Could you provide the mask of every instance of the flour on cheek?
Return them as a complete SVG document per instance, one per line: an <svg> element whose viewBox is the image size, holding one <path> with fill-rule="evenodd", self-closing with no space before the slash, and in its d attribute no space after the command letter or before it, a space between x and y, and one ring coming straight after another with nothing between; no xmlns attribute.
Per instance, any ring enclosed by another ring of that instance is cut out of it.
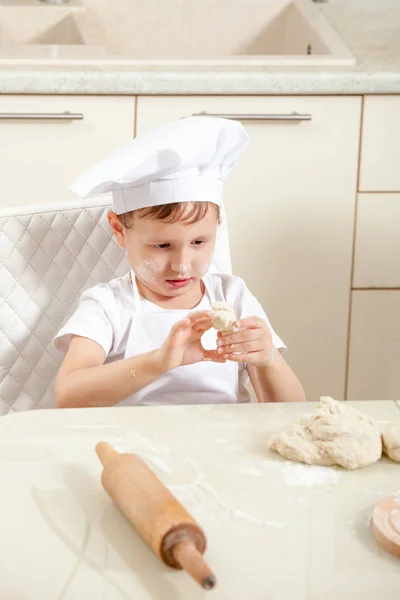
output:
<svg viewBox="0 0 400 600"><path fill-rule="evenodd" d="M135 268L136 275L143 280L149 282L153 282L156 278L158 273L162 271L162 267L156 261L140 260L137 264Z"/></svg>

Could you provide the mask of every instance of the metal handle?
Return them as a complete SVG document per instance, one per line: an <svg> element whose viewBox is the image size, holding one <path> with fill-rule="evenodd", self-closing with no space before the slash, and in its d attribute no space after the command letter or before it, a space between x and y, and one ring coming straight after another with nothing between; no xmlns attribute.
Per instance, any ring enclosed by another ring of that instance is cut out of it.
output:
<svg viewBox="0 0 400 600"><path fill-rule="evenodd" d="M277 113L265 114L211 114L204 111L202 112L193 114L193 116L206 116L230 119L233 120L241 120L264 121L285 121L294 122L311 121L313 115L309 114L300 114L296 112L284 114Z"/></svg>
<svg viewBox="0 0 400 600"><path fill-rule="evenodd" d="M81 113L71 113L67 111L61 113L6 113L0 112L0 120L66 120L82 120L85 116Z"/></svg>

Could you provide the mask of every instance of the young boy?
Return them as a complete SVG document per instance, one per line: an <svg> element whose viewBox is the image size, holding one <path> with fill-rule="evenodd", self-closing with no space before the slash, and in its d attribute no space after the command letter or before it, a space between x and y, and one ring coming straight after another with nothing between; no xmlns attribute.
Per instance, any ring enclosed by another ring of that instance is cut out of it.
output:
<svg viewBox="0 0 400 600"><path fill-rule="evenodd" d="M82 197L112 191L115 211L109 211L108 220L118 245L126 250L132 270L124 276L93 287L84 293L76 310L54 339L56 347L66 354L56 381L56 402L58 407L86 407L91 406L224 403L248 402L251 398L246 388L249 376L259 401L305 401L302 386L283 358L284 344L273 330L261 306L239 277L208 273L213 254L222 203L222 183L248 144L248 136L241 124L231 120L208 117L192 117L168 125L136 139L81 177L69 188ZM212 304L216 301L228 301L233 305L238 319L234 331L228 335L218 334L212 326Z"/></svg>

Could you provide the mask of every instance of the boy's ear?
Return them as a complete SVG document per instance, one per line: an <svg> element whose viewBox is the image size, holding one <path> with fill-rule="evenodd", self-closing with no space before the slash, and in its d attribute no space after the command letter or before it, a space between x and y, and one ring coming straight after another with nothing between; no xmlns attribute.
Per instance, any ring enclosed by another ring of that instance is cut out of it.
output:
<svg viewBox="0 0 400 600"><path fill-rule="evenodd" d="M112 231L119 246L125 248L126 246L125 230L118 216L114 211L110 210L107 214L108 221Z"/></svg>

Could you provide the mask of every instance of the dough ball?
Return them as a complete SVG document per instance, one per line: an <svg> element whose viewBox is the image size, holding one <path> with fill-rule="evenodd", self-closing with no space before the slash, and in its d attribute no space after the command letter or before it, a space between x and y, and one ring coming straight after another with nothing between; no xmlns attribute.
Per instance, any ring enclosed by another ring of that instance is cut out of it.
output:
<svg viewBox="0 0 400 600"><path fill-rule="evenodd" d="M379 428L365 415L349 406L344 402L339 402L329 397L322 397L314 415L303 415L295 424L272 436L268 442L268 448L290 460L315 465L333 466L338 465L346 469L355 469L369 465L379 460L382 454L382 440Z"/></svg>
<svg viewBox="0 0 400 600"><path fill-rule="evenodd" d="M400 463L400 423L395 422L388 425L388 426L382 435L383 443L383 450L386 455L393 460Z"/></svg>
<svg viewBox="0 0 400 600"><path fill-rule="evenodd" d="M214 313L212 319L212 324L214 328L224 333L228 333L233 330L233 326L237 319L233 306L229 303L225 301L221 301L219 302L215 302L212 306Z"/></svg>

